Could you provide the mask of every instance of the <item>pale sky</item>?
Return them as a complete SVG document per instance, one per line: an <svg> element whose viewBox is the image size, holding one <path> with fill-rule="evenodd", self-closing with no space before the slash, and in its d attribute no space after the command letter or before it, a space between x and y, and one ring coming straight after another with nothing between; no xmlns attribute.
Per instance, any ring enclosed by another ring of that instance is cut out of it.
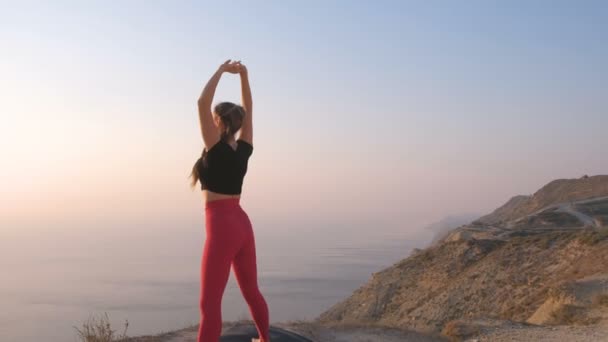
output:
<svg viewBox="0 0 608 342"><path fill-rule="evenodd" d="M462 213L487 213L515 194L529 194L553 179L608 173L608 123L608 3L603 1L464 1L276 1L204 2L145 1L27 2L3 3L0 13L0 212L0 230L5 234L23 230L66 229L83 221L97 227L116 222L139 224L162 222L166 225L202 224L202 199L200 187L190 190L188 176L203 147L195 103L207 80L225 59L240 59L249 69L254 106L254 147L243 189L242 204L258 224L256 229L279 229L264 222L288 222L304 230L307 222L377 222L379 227L416 231L427 223ZM225 74L213 100L241 102L238 76Z"/></svg>

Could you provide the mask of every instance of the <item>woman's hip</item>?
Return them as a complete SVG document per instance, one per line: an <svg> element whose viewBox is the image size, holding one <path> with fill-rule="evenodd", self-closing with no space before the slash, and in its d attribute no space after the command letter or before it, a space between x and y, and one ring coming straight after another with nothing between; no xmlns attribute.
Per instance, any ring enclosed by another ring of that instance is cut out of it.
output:
<svg viewBox="0 0 608 342"><path fill-rule="evenodd" d="M228 232L233 232L248 231L252 229L248 215L236 200L231 198L229 199L216 200L208 203L205 209L205 223L207 231ZM213 203L221 201L220 203Z"/></svg>

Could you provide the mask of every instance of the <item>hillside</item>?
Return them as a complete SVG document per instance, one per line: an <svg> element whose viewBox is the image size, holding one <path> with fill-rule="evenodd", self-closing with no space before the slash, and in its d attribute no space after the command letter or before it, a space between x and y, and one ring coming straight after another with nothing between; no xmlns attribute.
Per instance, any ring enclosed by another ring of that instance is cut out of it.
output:
<svg viewBox="0 0 608 342"><path fill-rule="evenodd" d="M536 211L549 206L560 203L564 203L605 196L608 196L608 175L599 175L590 177L583 177L579 179L561 179L550 182L531 196L515 196L504 205L488 215L481 217L478 221L483 224L487 224L492 225L510 221L530 214Z"/></svg>
<svg viewBox="0 0 608 342"><path fill-rule="evenodd" d="M429 332L441 332L448 323L458 320L495 319L542 325L559 324L597 324L608 321L608 176L595 176L578 179L556 180L546 185L531 196L516 196L492 213L451 231L440 241L377 273L349 297L331 307L315 320L320 323L374 323Z"/></svg>

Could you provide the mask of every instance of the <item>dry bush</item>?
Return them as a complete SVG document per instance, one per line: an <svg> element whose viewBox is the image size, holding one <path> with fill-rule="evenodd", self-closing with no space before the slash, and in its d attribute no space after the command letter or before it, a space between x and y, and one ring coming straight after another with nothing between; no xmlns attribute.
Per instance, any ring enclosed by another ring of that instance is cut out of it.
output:
<svg viewBox="0 0 608 342"><path fill-rule="evenodd" d="M593 303L596 306L601 306L608 307L608 294L601 294L603 295L599 295L594 298Z"/></svg>
<svg viewBox="0 0 608 342"><path fill-rule="evenodd" d="M588 317L585 308L577 305L566 304L551 313L551 320L547 323L554 325L587 325L591 324L596 323L597 319Z"/></svg>
<svg viewBox="0 0 608 342"><path fill-rule="evenodd" d="M78 338L83 342L119 342L126 341L128 337L127 337L126 333L128 326L128 320L125 321L125 327L123 333L119 335L116 335L116 331L112 329L109 320L107 313L104 313L104 315L99 317L89 316L86 322L84 322L81 329L74 327L76 329Z"/></svg>
<svg viewBox="0 0 608 342"><path fill-rule="evenodd" d="M476 335L480 333L480 330L478 326L459 320L452 320L447 323L444 327L441 333L449 338L453 341L460 341Z"/></svg>
<svg viewBox="0 0 608 342"><path fill-rule="evenodd" d="M579 237L579 241L584 244L589 245L594 245L598 243L607 239L608 239L608 227L602 227L596 230L590 230L586 231Z"/></svg>

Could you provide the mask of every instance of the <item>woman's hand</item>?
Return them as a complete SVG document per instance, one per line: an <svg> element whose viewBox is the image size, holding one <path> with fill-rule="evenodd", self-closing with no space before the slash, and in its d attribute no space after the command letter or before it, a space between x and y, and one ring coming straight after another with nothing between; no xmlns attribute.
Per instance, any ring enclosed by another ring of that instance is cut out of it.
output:
<svg viewBox="0 0 608 342"><path fill-rule="evenodd" d="M229 59L221 65L219 69L222 72L228 72L234 74L236 74L241 72L241 66L240 61L235 61L231 62L231 59Z"/></svg>
<svg viewBox="0 0 608 342"><path fill-rule="evenodd" d="M239 74L242 75L247 75L247 70L246 66L241 63L240 60L237 62L239 66Z"/></svg>

